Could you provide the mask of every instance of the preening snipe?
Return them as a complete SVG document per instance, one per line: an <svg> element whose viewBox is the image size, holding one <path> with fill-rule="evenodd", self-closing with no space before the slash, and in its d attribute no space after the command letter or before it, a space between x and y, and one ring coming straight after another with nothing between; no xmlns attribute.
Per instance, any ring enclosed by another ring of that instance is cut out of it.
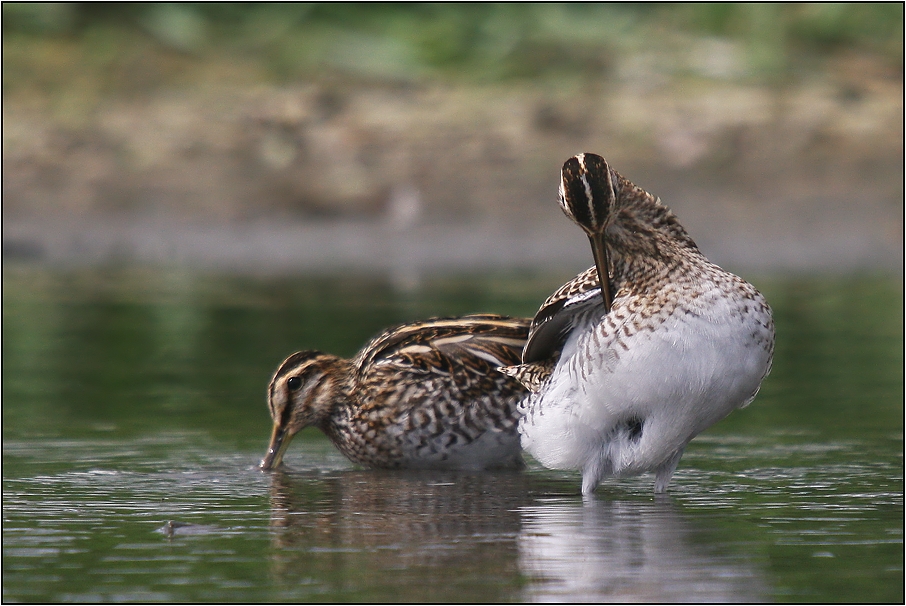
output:
<svg viewBox="0 0 906 606"><path fill-rule="evenodd" d="M602 157L587 153L568 159L562 168L559 201L564 212L585 231L592 243L595 265L565 284L544 302L533 321L521 364L503 371L519 379L533 392L519 406L524 414L519 426L523 448L548 468L582 470L582 493L591 493L604 478L655 472L655 492L665 492L687 444L702 431L752 400L771 366L775 333L771 311L763 296L752 285L707 260L667 206L613 170Z"/></svg>

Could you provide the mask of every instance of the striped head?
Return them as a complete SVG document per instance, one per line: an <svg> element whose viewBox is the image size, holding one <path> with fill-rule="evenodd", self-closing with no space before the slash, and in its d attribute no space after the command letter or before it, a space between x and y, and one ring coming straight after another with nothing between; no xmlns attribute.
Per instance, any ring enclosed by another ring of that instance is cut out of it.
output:
<svg viewBox="0 0 906 606"><path fill-rule="evenodd" d="M348 362L336 356L315 351L295 352L281 364L271 381L268 390L268 405L273 421L273 429L267 453L259 467L266 471L279 466L291 440L296 433L308 426L323 426L343 393L342 382Z"/></svg>
<svg viewBox="0 0 906 606"><path fill-rule="evenodd" d="M584 230L590 241L599 278L605 312L609 312L612 301L612 297L609 276L609 263L604 233L610 219L614 213L618 198L619 175L613 171L603 157L589 153L583 153L569 159L563 164L559 194L559 203L564 213Z"/></svg>
<svg viewBox="0 0 906 606"><path fill-rule="evenodd" d="M566 161L562 167L559 194L559 203L564 213L585 231L588 236L599 233L603 233L617 200L618 176L610 167L603 157L588 152L573 157Z"/></svg>

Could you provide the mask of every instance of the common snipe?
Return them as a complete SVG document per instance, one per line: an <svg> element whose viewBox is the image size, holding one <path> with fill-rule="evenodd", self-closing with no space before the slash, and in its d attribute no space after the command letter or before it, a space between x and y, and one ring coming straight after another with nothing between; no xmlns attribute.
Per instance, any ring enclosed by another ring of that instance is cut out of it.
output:
<svg viewBox="0 0 906 606"><path fill-rule="evenodd" d="M519 379L533 392L519 406L524 415L519 426L523 448L549 469L580 469L583 476L582 493L591 493L604 478L655 472L655 492L665 492L687 444L699 433L753 399L771 366L775 333L771 312L763 296L752 285L706 260L673 213L656 198L616 173L602 157L587 153L571 158L563 165L559 199L562 209L591 239L596 264L561 287L545 301L533 320L521 365L502 370Z"/></svg>
<svg viewBox="0 0 906 606"><path fill-rule="evenodd" d="M317 351L295 352L280 365L268 387L268 403L274 423L270 446L260 466L264 471L279 466L292 437L304 427L315 426L322 430L342 453L352 461L373 468L431 468L464 469L508 468L522 467L517 406L527 392L518 381L497 371L500 366L518 364L529 331L529 320L492 315L471 315L457 318L444 318L390 328L371 340L352 361Z"/></svg>

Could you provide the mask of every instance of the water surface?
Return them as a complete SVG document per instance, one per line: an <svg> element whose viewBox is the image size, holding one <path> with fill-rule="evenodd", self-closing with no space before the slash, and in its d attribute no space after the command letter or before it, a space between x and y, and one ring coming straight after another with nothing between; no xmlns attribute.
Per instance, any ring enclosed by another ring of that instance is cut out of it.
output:
<svg viewBox="0 0 906 606"><path fill-rule="evenodd" d="M755 402L712 428L689 445L667 496L654 498L651 476L607 482L588 500L579 495L579 474L545 470L531 460L525 473L377 472L358 469L338 454L320 433L308 429L292 443L283 473L263 474L256 470L270 434L263 389L280 360L295 350L311 347L351 356L368 338L389 324L432 316L484 311L530 316L564 275L485 275L396 282L374 277L245 277L131 268L57 271L9 264L3 275L3 597L5 601L678 601L903 601L903 282L888 278L752 277L774 308L778 340L773 371Z"/></svg>

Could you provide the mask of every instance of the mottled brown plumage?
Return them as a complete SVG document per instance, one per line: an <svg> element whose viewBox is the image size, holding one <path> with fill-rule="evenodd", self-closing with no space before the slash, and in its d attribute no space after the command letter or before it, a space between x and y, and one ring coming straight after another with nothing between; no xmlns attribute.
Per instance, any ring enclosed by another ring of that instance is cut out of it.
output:
<svg viewBox="0 0 906 606"><path fill-rule="evenodd" d="M369 467L392 468L410 467L480 469L522 466L519 442L517 404L526 393L520 382L497 371L498 367L519 363L530 321L487 314L435 319L391 328L378 335L351 360L315 351L298 352L287 359L276 372L268 389L268 402L274 425L270 448L260 467L266 470L279 465L291 437L305 426L319 427L348 459Z"/></svg>

